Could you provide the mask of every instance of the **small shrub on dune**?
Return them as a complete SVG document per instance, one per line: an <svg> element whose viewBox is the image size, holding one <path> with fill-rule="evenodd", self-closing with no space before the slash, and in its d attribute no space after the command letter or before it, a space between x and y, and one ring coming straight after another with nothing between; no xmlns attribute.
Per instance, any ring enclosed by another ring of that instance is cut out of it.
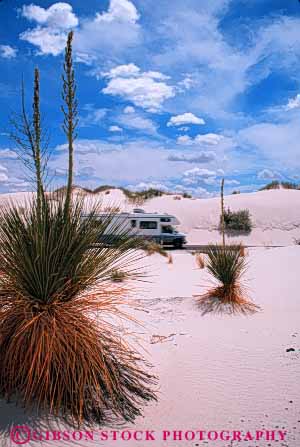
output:
<svg viewBox="0 0 300 447"><path fill-rule="evenodd" d="M245 209L244 210L232 211L228 208L228 209L224 211L224 220L225 230L228 231L234 231L246 233L250 233L252 229L252 224L250 215L249 210ZM220 225L221 227L221 223L220 221Z"/></svg>
<svg viewBox="0 0 300 447"><path fill-rule="evenodd" d="M247 266L245 258L241 254L241 247L232 245L231 246L215 245L210 245L207 254L207 258L206 267L214 279L215 283L214 287L210 288L209 291L202 295L197 297L198 305L206 312L220 312L225 311L231 313L241 312L242 313L252 313L259 309L257 306L246 298L246 293L241 281Z"/></svg>
<svg viewBox="0 0 300 447"><path fill-rule="evenodd" d="M115 268L129 274L136 256L132 241L124 236L118 248L93 247L99 236L99 231L103 231L112 221L102 222L102 229L95 225L93 211L86 220L81 217L83 211L81 201L72 205L66 218L64 202L45 202L39 212L35 203L29 204L25 214L20 214L18 208L11 207L1 211L0 228L0 260L2 273L0 277L0 396L7 399L14 398L27 408L37 405L39 409L55 416L63 416L67 422L78 425L83 424L104 423L112 419L132 421L139 414L142 403L156 398L151 388L156 379L143 369L144 359L121 340L117 328L105 322L105 315L120 315L118 308L126 291L121 288L108 286ZM96 311L100 320L91 317Z"/></svg>
<svg viewBox="0 0 300 447"><path fill-rule="evenodd" d="M260 191L275 189L279 189L280 187L280 182L276 180L272 181L266 185L260 188Z"/></svg>

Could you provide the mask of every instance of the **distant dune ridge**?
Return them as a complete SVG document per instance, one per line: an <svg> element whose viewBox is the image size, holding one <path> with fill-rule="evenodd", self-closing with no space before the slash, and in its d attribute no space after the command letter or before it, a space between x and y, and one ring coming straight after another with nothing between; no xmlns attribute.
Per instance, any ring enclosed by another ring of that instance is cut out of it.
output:
<svg viewBox="0 0 300 447"><path fill-rule="evenodd" d="M247 245L293 245L295 239L300 239L300 190L275 189L250 193L236 194L225 196L225 208L229 207L233 211L241 209L249 209L253 224L253 228L250 234L228 235L228 241L235 242L242 241ZM107 189L97 193L93 193L76 186L73 193L83 195L88 203L100 200L104 209L113 206L122 211L130 211L134 208L141 207L147 212L156 212L174 214L180 221L179 230L185 232L189 243L197 244L204 244L220 241L220 235L218 230L220 210L220 201L219 197L206 199L186 198L179 194L166 194L143 201L134 202L127 197L123 190L117 188ZM31 198L33 193L25 192L6 194L0 194L0 206L9 200L24 206L27 200Z"/></svg>

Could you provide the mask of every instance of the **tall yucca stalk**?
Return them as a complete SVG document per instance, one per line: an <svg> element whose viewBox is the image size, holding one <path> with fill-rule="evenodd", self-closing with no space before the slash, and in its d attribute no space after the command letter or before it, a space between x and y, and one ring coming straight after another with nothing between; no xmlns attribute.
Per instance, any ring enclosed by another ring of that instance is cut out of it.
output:
<svg viewBox="0 0 300 447"><path fill-rule="evenodd" d="M41 128L40 97L40 83L39 70L35 67L34 74L34 79L33 102L32 106L33 110L33 114L30 118L26 112L25 101L25 91L23 79L22 81L21 92L21 114L11 117L11 125L12 129L9 135L16 145L16 149L20 159L24 162L25 166L29 169L32 174L32 179L36 186L37 198L37 202L36 204L40 213L43 200L45 199L44 190L43 179L46 168L47 158L45 154L47 147L47 142Z"/></svg>
<svg viewBox="0 0 300 447"><path fill-rule="evenodd" d="M61 107L64 115L63 130L67 137L68 145L68 176L66 193L65 210L66 215L68 214L71 203L73 181L74 159L74 142L77 136L75 132L78 124L78 119L77 117L78 113L77 109L78 105L76 97L76 92L75 73L73 67L72 47L73 37L74 35L72 30L68 35L66 48L65 51L64 74L62 75L63 85L62 98L66 105Z"/></svg>
<svg viewBox="0 0 300 447"><path fill-rule="evenodd" d="M67 41L63 93L67 106L65 113L65 127L69 144L69 171L67 195L51 201L44 193L39 147L40 143L39 76L35 71L33 125L28 124L33 170L38 187L36 199L26 204L25 210L21 210L16 206L11 205L0 209L0 397L15 399L27 408L36 406L50 415L61 416L73 425L104 423L111 421L133 421L141 412L140 408L143 403L156 398L152 388L156 378L144 370L145 360L122 339L119 327L112 325L112 317L125 318L119 307L128 291L123 287L113 287L111 281L112 274L117 268L130 277L139 273L134 269L134 262L139 258L138 245L129 235L122 221L114 219L113 211L100 221L97 216L101 211L97 205L88 210L82 201L74 200L71 207L74 132L76 125L77 106L75 95L74 71L72 67L72 32ZM105 236L107 245L98 243ZM113 238L106 236L108 229ZM27 121L23 121L23 125L27 130Z"/></svg>
<svg viewBox="0 0 300 447"><path fill-rule="evenodd" d="M225 226L224 209L224 178L222 178L221 185L221 224L222 238L222 242L224 248L225 246Z"/></svg>
<svg viewBox="0 0 300 447"><path fill-rule="evenodd" d="M246 298L245 289L242 284L242 280L247 268L247 263L246 259L243 255L242 245L226 245L225 236L224 201L224 177L221 182L220 196L221 208L221 214L220 218L222 238L222 244L212 244L208 246L206 266L214 281L214 286L210 288L207 292L197 297L198 304L204 313L213 312L238 313L252 313L260 308Z"/></svg>

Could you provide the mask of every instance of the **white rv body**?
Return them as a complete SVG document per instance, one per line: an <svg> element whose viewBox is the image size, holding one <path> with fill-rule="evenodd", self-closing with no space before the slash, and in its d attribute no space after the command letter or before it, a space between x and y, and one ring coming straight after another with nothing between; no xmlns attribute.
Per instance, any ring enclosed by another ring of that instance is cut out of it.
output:
<svg viewBox="0 0 300 447"><path fill-rule="evenodd" d="M148 213L141 209L135 209L130 213L120 213L113 216L111 222L104 231L104 235L116 234L117 232L116 228L120 227L120 230L128 232L134 236L143 238L153 240L163 245L173 245L174 247L181 248L186 242L185 234L178 232L175 227L179 225L180 223L176 217L168 214ZM97 217L100 221L104 220L110 215L106 213L97 215Z"/></svg>

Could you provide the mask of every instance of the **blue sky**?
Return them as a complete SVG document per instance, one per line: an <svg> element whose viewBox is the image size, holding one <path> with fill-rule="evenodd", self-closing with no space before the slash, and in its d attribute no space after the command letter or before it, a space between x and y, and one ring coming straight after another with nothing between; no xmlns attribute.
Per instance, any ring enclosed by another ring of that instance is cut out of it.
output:
<svg viewBox="0 0 300 447"><path fill-rule="evenodd" d="M184 0L91 0L84 2L77 0L67 2L3 0L0 4L0 192L32 190L28 175L14 153L14 145L8 138L10 112L19 111L19 93L22 74L25 81L28 108L30 112L34 67L39 67L41 75L41 104L45 126L49 131L52 157L48 167L52 188L65 182L67 154L64 135L61 130L60 94L63 53L67 32L75 30L74 54L80 117L76 147L75 183L93 188L102 184L122 185L139 190L151 186L174 191L186 191L201 197L208 197L218 193L221 176L225 177L226 190L252 191L274 179L299 182L300 152L300 2L296 0Z"/></svg>

